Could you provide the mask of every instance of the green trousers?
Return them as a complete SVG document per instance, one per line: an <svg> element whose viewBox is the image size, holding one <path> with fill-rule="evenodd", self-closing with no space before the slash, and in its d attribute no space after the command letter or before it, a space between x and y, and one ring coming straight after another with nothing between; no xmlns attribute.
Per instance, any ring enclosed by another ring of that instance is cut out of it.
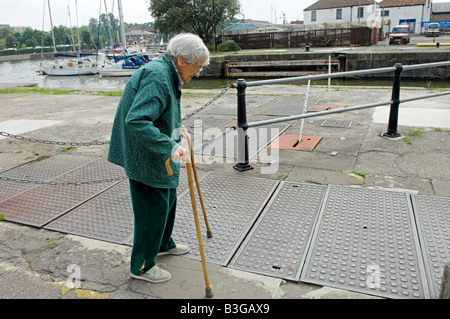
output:
<svg viewBox="0 0 450 319"><path fill-rule="evenodd" d="M177 195L176 188L170 189L165 189L155 188L130 179L130 188L131 198L134 214L134 238L130 264L130 272L135 275L142 274L154 266L157 253L169 250L177 246L171 237L174 224L177 199Z"/></svg>

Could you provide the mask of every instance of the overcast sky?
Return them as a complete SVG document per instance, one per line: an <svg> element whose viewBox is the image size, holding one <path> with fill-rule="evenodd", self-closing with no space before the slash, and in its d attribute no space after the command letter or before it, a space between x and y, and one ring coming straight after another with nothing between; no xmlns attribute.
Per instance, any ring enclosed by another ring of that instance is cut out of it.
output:
<svg viewBox="0 0 450 319"><path fill-rule="evenodd" d="M284 13L287 21L299 20L303 20L303 9L318 1L316 0L240 0L241 6L241 11L246 19L263 20L273 22L282 23ZM29 26L35 29L41 30L43 25L44 1L45 5L44 30L50 30L50 20L47 5L47 0L0 0L0 24L8 24L11 26ZM147 9L149 0L122 0L125 22L130 23L142 23L152 21L149 11ZM50 0L53 24L54 26L65 25L70 26L67 18L68 6L70 6L71 21L75 27L76 21L75 0ZM102 13L105 13L104 0L77 0L78 4L78 13L79 25L87 25L90 17L94 17L98 20L100 4L102 4ZM117 1L109 0L105 0L108 7L108 13L112 10L112 2L116 3L114 7L114 13L117 16ZM434 0L435 3L440 2L449 2L450 0ZM243 15L237 15L238 19Z"/></svg>

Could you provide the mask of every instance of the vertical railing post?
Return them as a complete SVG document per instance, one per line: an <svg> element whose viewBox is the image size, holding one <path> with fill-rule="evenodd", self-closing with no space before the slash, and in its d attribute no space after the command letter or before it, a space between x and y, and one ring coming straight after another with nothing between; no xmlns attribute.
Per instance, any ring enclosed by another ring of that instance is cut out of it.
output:
<svg viewBox="0 0 450 319"><path fill-rule="evenodd" d="M249 164L248 141L247 129L248 129L247 117L246 104L246 93L245 91L247 87L246 81L244 79L240 79L236 81L237 95L237 142L238 150L237 148L238 162L232 167L241 172L253 169L253 167Z"/></svg>
<svg viewBox="0 0 450 319"><path fill-rule="evenodd" d="M388 128L387 132L382 135L390 138L400 137L402 135L397 131L398 123L398 117L400 101L400 90L401 74L403 70L402 64L398 63L395 65L396 69L394 75L392 94L392 99L391 97L392 103L390 109Z"/></svg>

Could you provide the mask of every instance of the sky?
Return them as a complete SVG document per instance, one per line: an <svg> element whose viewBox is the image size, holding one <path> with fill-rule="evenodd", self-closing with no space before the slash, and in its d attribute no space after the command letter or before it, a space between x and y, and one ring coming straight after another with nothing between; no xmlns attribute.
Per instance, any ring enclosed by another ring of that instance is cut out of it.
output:
<svg viewBox="0 0 450 319"><path fill-rule="evenodd" d="M235 16L238 18L244 17L245 19L262 20L279 23L283 23L283 13L288 23L295 20L303 20L303 9L318 1L316 0L240 0L242 14ZM0 0L0 24L8 24L11 26L28 26L41 31L44 23L44 30L50 30L50 21L47 4L47 0ZM152 17L147 9L149 0L122 0L122 4L125 22L130 23L142 23L152 21ZM50 0L53 26L65 25L70 26L67 16L69 5L72 25L76 26L75 0ZM90 18L94 17L98 19L101 2L102 8L101 13L105 13L104 0L77 0L78 6L78 25L87 25ZM115 2L114 11L115 15L118 16L117 1L110 0L106 0L109 13L113 8L111 3ZM450 0L434 0L435 3L442 2L450 2ZM44 1L45 3L45 13L44 10Z"/></svg>

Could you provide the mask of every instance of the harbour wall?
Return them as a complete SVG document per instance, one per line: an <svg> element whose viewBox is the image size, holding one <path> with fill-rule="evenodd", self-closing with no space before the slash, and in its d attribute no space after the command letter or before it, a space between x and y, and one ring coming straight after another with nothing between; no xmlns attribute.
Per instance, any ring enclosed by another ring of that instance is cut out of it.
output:
<svg viewBox="0 0 450 319"><path fill-rule="evenodd" d="M408 65L446 61L450 61L450 51L428 52L420 52L331 52L313 52L270 54L256 54L213 56L210 59L210 65L204 69L202 76L213 77L226 77L228 63L247 62L254 62L257 66L259 62L264 62L271 61L275 71L277 67L277 61L290 61L319 60L328 61L330 55L333 61L339 61L340 71L350 71L379 68L390 67L397 63ZM425 69L403 71L402 77L409 78L437 78L446 79L450 78L450 67L441 67ZM380 74L361 75L360 77L385 78L393 75L382 73ZM244 73L238 77L246 77ZM320 73L328 72L327 70Z"/></svg>

